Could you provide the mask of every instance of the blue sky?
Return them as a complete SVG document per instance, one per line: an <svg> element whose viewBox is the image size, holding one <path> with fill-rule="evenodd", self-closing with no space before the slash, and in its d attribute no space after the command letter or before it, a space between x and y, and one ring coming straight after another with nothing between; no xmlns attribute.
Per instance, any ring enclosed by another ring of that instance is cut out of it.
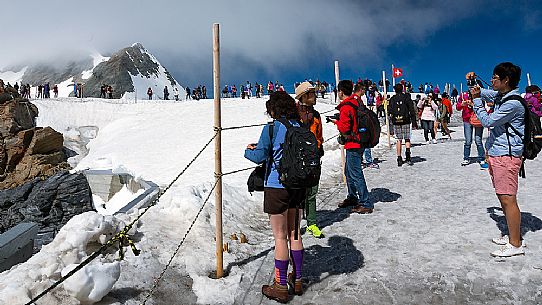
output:
<svg viewBox="0 0 542 305"><path fill-rule="evenodd" d="M128 0L100 0L80 2L75 8L70 0L50 0L45 7L40 0L27 0L17 5L17 10L26 12L24 22L20 22L20 14L5 14L0 21L3 32L3 39L14 43L3 45L0 67L5 67L36 62L60 62L97 52L107 55L139 41L161 61L181 84L192 87L199 83L212 87L212 24L217 21L221 26L221 65L222 84L240 84L246 82L280 80L290 91L294 82L308 78L332 81L334 77L333 61L340 60L341 78L356 79L360 77L379 78L383 69L390 73L391 63L403 69L405 79L410 80L415 87L426 81L442 85L446 82L460 84L466 72L473 70L488 80L495 65L503 61L511 61L521 66L525 72L530 72L534 82L542 83L542 61L540 57L542 26L542 0L509 1L499 0L390 0L386 1L360 0L277 0L273 1L253 0L209 0L187 1L159 0L139 2ZM521 87L525 87L526 77L523 73Z"/></svg>

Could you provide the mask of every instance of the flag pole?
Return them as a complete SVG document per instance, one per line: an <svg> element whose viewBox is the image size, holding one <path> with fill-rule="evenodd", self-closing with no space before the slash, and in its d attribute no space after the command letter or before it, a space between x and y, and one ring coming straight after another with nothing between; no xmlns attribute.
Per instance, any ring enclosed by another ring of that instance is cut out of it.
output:
<svg viewBox="0 0 542 305"><path fill-rule="evenodd" d="M392 74L391 72L392 78L392 87L395 87L395 79L394 70L394 66L392 63Z"/></svg>
<svg viewBox="0 0 542 305"><path fill-rule="evenodd" d="M528 86L531 86L531 82L530 75L529 73L525 74L527 75Z"/></svg>
<svg viewBox="0 0 542 305"><path fill-rule="evenodd" d="M385 120L387 128L388 147L391 149L391 142L390 129L388 113L388 109L387 90L387 86L384 86L383 107L384 105L385 115ZM386 80L385 71L382 71L382 75L384 83L385 85L385 78Z"/></svg>

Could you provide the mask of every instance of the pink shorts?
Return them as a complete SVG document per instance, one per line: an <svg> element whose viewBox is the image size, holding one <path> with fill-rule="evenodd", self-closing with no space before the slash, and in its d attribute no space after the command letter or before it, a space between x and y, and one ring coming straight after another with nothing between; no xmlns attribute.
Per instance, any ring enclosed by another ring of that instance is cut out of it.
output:
<svg viewBox="0 0 542 305"><path fill-rule="evenodd" d="M505 156L489 156L488 164L489 166L489 171L495 191L497 195L516 195L518 188L518 178L519 170L521 166L522 162L521 158L517 157Z"/></svg>

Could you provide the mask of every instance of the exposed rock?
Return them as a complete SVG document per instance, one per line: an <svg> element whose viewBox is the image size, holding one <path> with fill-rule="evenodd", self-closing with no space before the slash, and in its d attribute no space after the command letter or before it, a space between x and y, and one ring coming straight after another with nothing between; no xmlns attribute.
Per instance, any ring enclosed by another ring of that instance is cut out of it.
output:
<svg viewBox="0 0 542 305"><path fill-rule="evenodd" d="M42 128L35 126L35 119L38 114L38 108L26 99L16 98L0 104L0 190L17 187L37 177L47 178L60 170L69 168L63 149L63 135L49 127Z"/></svg>
<svg viewBox="0 0 542 305"><path fill-rule="evenodd" d="M21 186L11 189L0 191L0 233L2 233L10 228L23 221L32 221L40 224L40 232L56 232L70 219L74 216L84 212L94 210L92 204L90 187L85 177L82 173L72 174L66 171L62 171L44 180L37 178Z"/></svg>

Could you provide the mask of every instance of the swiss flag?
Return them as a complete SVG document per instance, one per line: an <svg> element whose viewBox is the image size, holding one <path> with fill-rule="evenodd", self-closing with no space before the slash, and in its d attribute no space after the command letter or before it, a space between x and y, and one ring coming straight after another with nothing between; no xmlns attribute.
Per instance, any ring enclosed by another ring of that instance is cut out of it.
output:
<svg viewBox="0 0 542 305"><path fill-rule="evenodd" d="M393 68L393 77L396 78L401 77L403 73L401 68Z"/></svg>

